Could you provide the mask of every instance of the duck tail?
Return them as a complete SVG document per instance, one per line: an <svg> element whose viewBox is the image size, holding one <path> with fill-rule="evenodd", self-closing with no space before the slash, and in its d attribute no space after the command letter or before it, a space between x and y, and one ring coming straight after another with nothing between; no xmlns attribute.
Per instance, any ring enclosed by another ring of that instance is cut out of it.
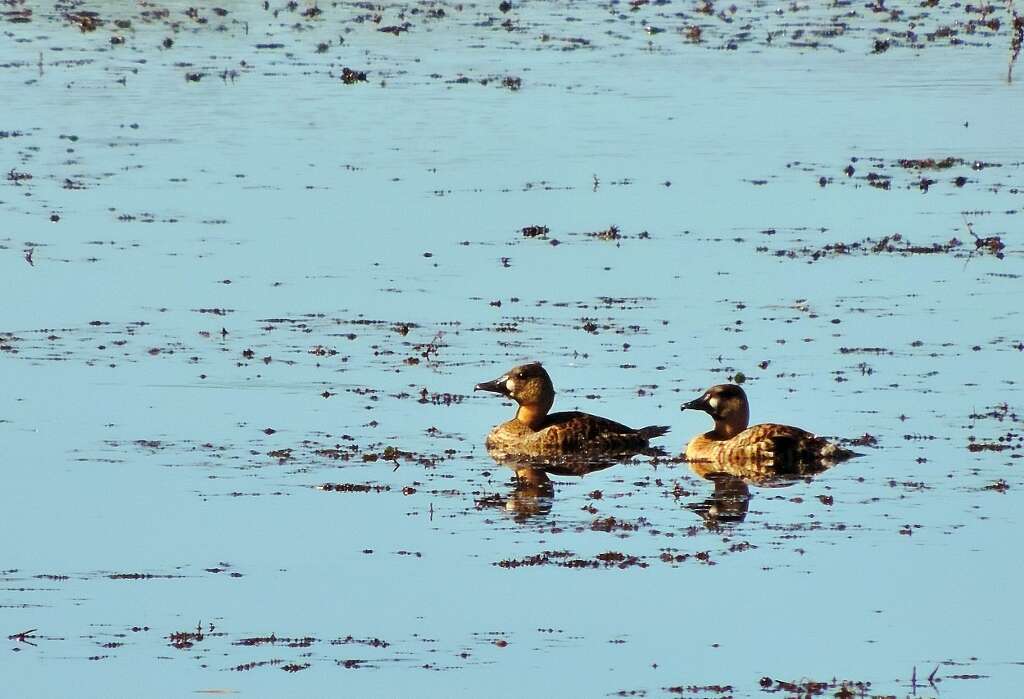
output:
<svg viewBox="0 0 1024 699"><path fill-rule="evenodd" d="M861 454L844 448L834 443L825 441L817 451L818 458L828 461L832 463L837 463L861 455Z"/></svg>
<svg viewBox="0 0 1024 699"><path fill-rule="evenodd" d="M810 475L826 469L838 463L859 455L821 437L809 436L803 440L788 436L772 437L772 448L773 466L779 473L797 475Z"/></svg>
<svg viewBox="0 0 1024 699"><path fill-rule="evenodd" d="M637 430L637 432L643 439L648 440L662 436L670 431L670 427L666 426L647 426Z"/></svg>

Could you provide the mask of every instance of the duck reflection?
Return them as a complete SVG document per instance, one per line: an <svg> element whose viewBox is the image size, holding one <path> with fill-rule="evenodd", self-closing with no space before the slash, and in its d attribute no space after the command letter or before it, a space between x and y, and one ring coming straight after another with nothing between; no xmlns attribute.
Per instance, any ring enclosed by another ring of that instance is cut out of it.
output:
<svg viewBox="0 0 1024 699"><path fill-rule="evenodd" d="M550 513L553 505L555 489L553 483L542 469L525 468L516 470L514 490L504 499L503 508L512 514L517 522L524 522L532 518L543 517Z"/></svg>
<svg viewBox="0 0 1024 699"><path fill-rule="evenodd" d="M607 469L617 464L630 461L631 454L599 457L561 457L555 458L509 457L502 452L488 449L488 453L496 463L513 471L515 475L514 489L504 500L505 511L512 512L517 523L549 514L553 505L555 494L555 485L550 476L581 478L591 473Z"/></svg>
<svg viewBox="0 0 1024 699"><path fill-rule="evenodd" d="M725 473L713 473L703 476L708 480L712 481L714 485L714 492L703 501L690 503L685 506L700 516L708 526L712 526L721 523L736 523L744 521L747 514L751 497L748 485L741 479Z"/></svg>
<svg viewBox="0 0 1024 699"><path fill-rule="evenodd" d="M750 485L760 488L778 488L791 486L798 482L808 482L815 476L829 469L835 463L827 461L794 463L788 462L783 468L773 468L760 461L717 463L695 461L689 463L692 473L714 484L713 492L701 502L688 503L686 507L701 517L709 528L724 524L743 522L747 515L752 497Z"/></svg>
<svg viewBox="0 0 1024 699"><path fill-rule="evenodd" d="M686 504L686 508L700 516L708 528L744 522L753 496L751 488L782 488L810 480L835 465L826 461L816 462L788 463L785 468L774 469L761 462L746 463L734 461L727 464L713 464L706 462L690 462L689 467L696 476L713 483L713 490L705 499ZM501 508L512 514L516 522L522 523L548 515L553 507L557 483L551 477L578 478L624 463L632 463L631 458L637 454L596 457L569 457L547 458L510 457L500 452L489 450L489 455L499 465L510 469L514 474L514 484L511 492L504 496L497 495L478 501L478 505Z"/></svg>

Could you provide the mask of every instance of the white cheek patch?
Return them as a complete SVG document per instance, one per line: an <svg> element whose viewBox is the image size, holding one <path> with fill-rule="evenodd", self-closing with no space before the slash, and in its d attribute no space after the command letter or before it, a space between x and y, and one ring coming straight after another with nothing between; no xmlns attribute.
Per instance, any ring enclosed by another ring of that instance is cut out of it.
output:
<svg viewBox="0 0 1024 699"><path fill-rule="evenodd" d="M505 377L505 384L506 388L510 394L514 393L516 387L516 383L513 379Z"/></svg>
<svg viewBox="0 0 1024 699"><path fill-rule="evenodd" d="M708 401L709 406L714 410L717 410L719 405L719 400L717 396L715 397L711 397Z"/></svg>

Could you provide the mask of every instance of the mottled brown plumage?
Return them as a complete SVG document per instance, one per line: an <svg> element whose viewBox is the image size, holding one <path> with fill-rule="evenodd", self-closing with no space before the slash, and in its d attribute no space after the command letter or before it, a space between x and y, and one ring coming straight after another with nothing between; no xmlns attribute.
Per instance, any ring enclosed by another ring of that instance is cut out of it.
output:
<svg viewBox="0 0 1024 699"><path fill-rule="evenodd" d="M758 424L749 428L749 405L745 394L739 386L730 383L711 387L699 398L685 404L680 408L701 410L711 415L715 422L714 430L696 436L688 443L685 454L688 461L708 465L700 467L710 472L728 473L752 482L763 481L779 475L802 475L819 471L822 467L852 457L853 453L799 428L775 423Z"/></svg>
<svg viewBox="0 0 1024 699"><path fill-rule="evenodd" d="M549 413L555 393L550 377L538 362L515 367L498 379L476 385L475 389L495 392L512 398L519 405L515 418L492 428L485 441L487 449L500 455L555 456L571 454L636 453L648 449L648 439L667 433L668 427L654 426L634 429L608 419L580 412Z"/></svg>

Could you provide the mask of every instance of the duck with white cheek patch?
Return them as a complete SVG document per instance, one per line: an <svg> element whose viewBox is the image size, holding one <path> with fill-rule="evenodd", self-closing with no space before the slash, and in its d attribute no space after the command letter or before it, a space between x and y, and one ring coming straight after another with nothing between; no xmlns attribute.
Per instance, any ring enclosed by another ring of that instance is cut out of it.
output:
<svg viewBox="0 0 1024 699"><path fill-rule="evenodd" d="M681 410L702 410L714 419L714 429L691 439L686 448L685 457L696 470L731 472L737 471L744 477L754 480L775 475L802 474L806 471L813 472L815 465L827 466L857 455L803 429L776 423L766 423L749 426L749 405L745 392L736 384L722 384L710 388L700 397L682 405Z"/></svg>
<svg viewBox="0 0 1024 699"><path fill-rule="evenodd" d="M514 367L496 380L475 385L475 390L490 391L509 397L519 405L514 418L493 428L487 436L485 443L488 450L497 458L517 455L529 457L547 457L578 454L634 454L647 450L649 439L665 434L669 428L664 426L652 426L634 429L609 419L581 412L549 413L554 401L555 391L550 377L539 362Z"/></svg>

